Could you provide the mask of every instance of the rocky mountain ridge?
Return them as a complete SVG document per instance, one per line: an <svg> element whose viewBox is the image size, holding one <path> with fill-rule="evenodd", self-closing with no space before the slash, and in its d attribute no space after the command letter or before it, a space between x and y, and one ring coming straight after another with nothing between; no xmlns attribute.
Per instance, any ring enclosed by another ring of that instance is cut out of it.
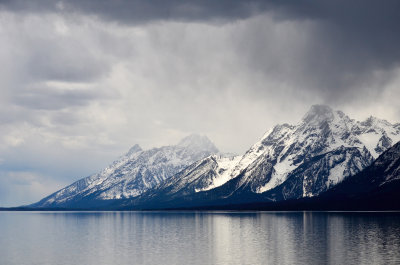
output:
<svg viewBox="0 0 400 265"><path fill-rule="evenodd" d="M139 146L134 146L126 155L98 174L80 180L40 201L34 207L89 206L93 207L107 203L119 207L166 207L225 202L234 203L259 200L273 202L317 196L329 190L349 177L357 174L372 164L376 158L400 139L400 124L394 124L371 116L364 121L355 121L341 111L337 111L325 105L313 105L300 122L294 125L280 124L266 132L263 137L241 156L228 156L219 154L217 149L207 138L199 136L190 136L182 140L178 145L142 151Z"/></svg>
<svg viewBox="0 0 400 265"><path fill-rule="evenodd" d="M32 206L37 207L70 207L74 205L102 205L102 201L116 200L130 198L138 196L144 192L172 176L191 164L218 151L214 145L207 137L194 134L184 138L176 145L150 149L151 150L142 150L139 145L133 146L126 154L106 168L98 173L82 179L48 196Z"/></svg>
<svg viewBox="0 0 400 265"><path fill-rule="evenodd" d="M317 196L338 184L348 177L357 174L370 165L377 157L394 143L400 140L400 127L398 123L394 125L384 120L372 117L360 122L350 118L341 111L334 111L330 107L322 105L314 105L297 125L284 124L276 126L270 130L242 156L230 157L211 156L195 163L184 170L135 199L125 203L134 205L166 203L170 205L184 201L186 203L213 202L222 200L236 202L247 200L262 200L277 201Z"/></svg>

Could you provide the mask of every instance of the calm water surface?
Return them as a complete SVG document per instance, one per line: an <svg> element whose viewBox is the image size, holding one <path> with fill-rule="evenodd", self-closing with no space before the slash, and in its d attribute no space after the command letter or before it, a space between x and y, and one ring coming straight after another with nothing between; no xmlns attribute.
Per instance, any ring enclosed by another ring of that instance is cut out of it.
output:
<svg viewBox="0 0 400 265"><path fill-rule="evenodd" d="M253 212L246 213L225 212L0 212L0 264L52 264L191 264L400 264L400 213L349 213L327 212Z"/></svg>

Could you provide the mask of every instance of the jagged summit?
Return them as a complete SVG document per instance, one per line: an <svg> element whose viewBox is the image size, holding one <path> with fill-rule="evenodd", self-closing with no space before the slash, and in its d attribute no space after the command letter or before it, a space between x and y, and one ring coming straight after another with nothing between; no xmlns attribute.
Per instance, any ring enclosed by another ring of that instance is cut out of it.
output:
<svg viewBox="0 0 400 265"><path fill-rule="evenodd" d="M209 139L207 136L203 135L196 134L192 134L183 138L183 139L176 145L180 147L187 148L201 150L208 150L214 153L218 153L218 149L215 146Z"/></svg>
<svg viewBox="0 0 400 265"><path fill-rule="evenodd" d="M359 123L365 126L394 126L391 123L384 119L381 119L371 115L365 120Z"/></svg>
<svg viewBox="0 0 400 265"><path fill-rule="evenodd" d="M310 109L305 115L302 120L305 123L318 123L322 121L330 121L334 119L334 110L330 107L326 105L312 105Z"/></svg>
<svg viewBox="0 0 400 265"><path fill-rule="evenodd" d="M148 150L142 150L139 145L135 145L122 157L100 172L91 176L82 179L59 191L45 198L32 206L38 207L78 207L85 204L115 199L131 198L139 195L158 184L174 175L191 164L206 157L218 152L218 150L214 145L207 137L194 134L181 140L178 145L165 146Z"/></svg>
<svg viewBox="0 0 400 265"><path fill-rule="evenodd" d="M126 156L130 156L135 153L143 151L141 147L137 144L133 145L135 146L132 146L126 154Z"/></svg>

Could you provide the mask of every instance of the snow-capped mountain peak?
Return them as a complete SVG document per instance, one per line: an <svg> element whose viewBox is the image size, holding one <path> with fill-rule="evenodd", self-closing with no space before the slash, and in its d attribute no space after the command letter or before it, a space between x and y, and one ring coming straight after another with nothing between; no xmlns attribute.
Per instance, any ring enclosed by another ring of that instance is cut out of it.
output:
<svg viewBox="0 0 400 265"><path fill-rule="evenodd" d="M286 123L278 125L269 130L246 152L240 156L221 156L215 146L207 137L195 134L184 138L177 145L160 147L142 151L139 146L134 146L127 154L99 173L81 180L42 200L36 206L61 206L84 201L95 202L113 199L130 199L125 202L141 203L152 201L156 205L164 199L174 203L193 200L221 199L235 201L252 198L261 198L273 201L315 196L335 186L350 176L358 173L367 167L381 154L400 139L400 124L394 125L387 121L372 116L363 121L356 121L342 112L323 105L313 105L299 123L292 125Z"/></svg>
<svg viewBox="0 0 400 265"><path fill-rule="evenodd" d="M137 144L135 144L135 145L131 147L127 153L126 152L125 156L130 156L138 152L139 152L143 151L141 147Z"/></svg>
<svg viewBox="0 0 400 265"><path fill-rule="evenodd" d="M213 150L214 153L218 152L218 150L213 143L209 140L207 136L203 135L196 134L192 134L188 136L187 136L180 141L177 145L177 146L189 149L206 150Z"/></svg>
<svg viewBox="0 0 400 265"><path fill-rule="evenodd" d="M212 156L194 164L175 176L152 192L152 197L162 193L169 198L177 198L191 194L197 198L201 198L201 192L215 198L242 198L240 194L248 194L245 196L266 196L272 200L280 200L284 199L315 196L341 182L346 178L359 172L372 163L375 158L394 143L400 140L400 133L397 127L386 121L371 117L362 123L352 119L342 112L323 105L313 105L299 123L294 125L285 124L277 125L265 133L263 137L241 156L231 158Z"/></svg>
<svg viewBox="0 0 400 265"><path fill-rule="evenodd" d="M57 207L71 205L77 207L86 203L90 203L114 199L131 198L139 195L158 184L174 175L191 164L219 151L215 146L206 136L191 135L181 140L177 145L165 146L143 151L139 145L135 145L122 157L100 172L91 176L84 178L57 192L45 198L32 206L41 207Z"/></svg>
<svg viewBox="0 0 400 265"><path fill-rule="evenodd" d="M324 105L312 105L310 109L304 116L302 120L304 123L308 123L317 124L323 121L332 121L334 118L334 112L332 108L328 106Z"/></svg>

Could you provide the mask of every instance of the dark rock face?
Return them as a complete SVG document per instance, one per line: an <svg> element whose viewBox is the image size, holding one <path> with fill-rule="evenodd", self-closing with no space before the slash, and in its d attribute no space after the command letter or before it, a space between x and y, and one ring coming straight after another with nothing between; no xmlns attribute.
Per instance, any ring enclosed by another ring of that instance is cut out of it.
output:
<svg viewBox="0 0 400 265"><path fill-rule="evenodd" d="M306 207L310 207L322 209L327 209L370 210L400 210L400 142L399 142L386 151L375 161L371 165L361 172L346 179L336 186L310 201L305 202L301 206Z"/></svg>
<svg viewBox="0 0 400 265"><path fill-rule="evenodd" d="M386 134L383 134L381 138L380 138L378 143L375 149L374 149L377 153L381 153L385 151L387 149L392 146L392 139L389 138Z"/></svg>

